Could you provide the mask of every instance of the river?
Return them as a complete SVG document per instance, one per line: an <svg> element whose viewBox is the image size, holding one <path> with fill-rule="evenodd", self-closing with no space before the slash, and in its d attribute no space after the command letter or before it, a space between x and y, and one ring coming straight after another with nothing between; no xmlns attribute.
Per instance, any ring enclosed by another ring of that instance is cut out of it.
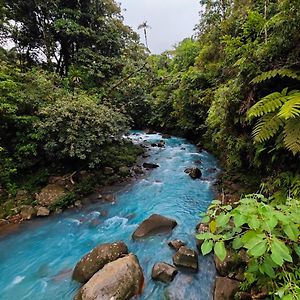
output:
<svg viewBox="0 0 300 300"><path fill-rule="evenodd" d="M77 211L67 211L60 215L33 222L25 226L19 231L0 240L0 300L20 300L25 299L36 300L72 299L80 285L71 280L72 269L80 258L98 244L123 240L128 246L130 251L137 255L144 272L146 282L143 295L137 299L207 300L212 299L212 295L215 273L214 263L211 257L199 258L199 273L179 272L172 283L168 285L151 281L151 268L158 261L172 263L173 250L168 247L167 242L173 239L180 239L186 242L191 247L195 249L194 229L200 219L199 213L205 211L213 198L213 183L218 172L211 174L209 169L217 167L217 162L212 155L204 151L199 153L196 147L183 138L173 137L165 140L166 148L151 147L149 151L150 157L146 160L157 164L161 167L147 173L145 177L130 184L116 193L117 202L104 204L96 203ZM175 219L179 223L171 234L155 236L144 240L134 241L130 237L140 223L154 213L159 214ZM148 135L142 132L134 132L130 137L137 143L146 140L151 144L162 139L161 134ZM184 171L187 166L199 166L203 174L203 180L192 180Z"/></svg>

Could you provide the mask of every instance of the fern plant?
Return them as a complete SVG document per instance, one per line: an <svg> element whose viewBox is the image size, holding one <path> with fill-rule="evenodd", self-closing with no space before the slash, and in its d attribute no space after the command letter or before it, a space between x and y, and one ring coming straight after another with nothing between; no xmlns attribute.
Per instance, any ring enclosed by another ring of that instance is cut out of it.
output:
<svg viewBox="0 0 300 300"><path fill-rule="evenodd" d="M266 96L249 109L247 114L249 121L255 118L259 118L253 130L253 136L255 143L259 143L266 142L279 133L282 134L283 145L295 155L300 153L300 90L295 90L289 91L287 87L281 92L275 92Z"/></svg>

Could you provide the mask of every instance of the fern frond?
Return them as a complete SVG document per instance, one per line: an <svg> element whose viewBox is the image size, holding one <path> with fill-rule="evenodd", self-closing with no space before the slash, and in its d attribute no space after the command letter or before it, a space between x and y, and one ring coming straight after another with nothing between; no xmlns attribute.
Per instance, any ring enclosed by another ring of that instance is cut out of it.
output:
<svg viewBox="0 0 300 300"><path fill-rule="evenodd" d="M284 97L281 93L277 92L273 92L275 93L270 94L263 98L249 109L247 114L248 118L249 119L253 119L253 118L262 116L268 113L273 112L282 106L283 102L285 101Z"/></svg>
<svg viewBox="0 0 300 300"><path fill-rule="evenodd" d="M254 142L257 143L261 143L266 141L276 135L279 130L284 124L283 120L279 118L276 114L269 114L260 118L260 119L257 123L254 128L253 133Z"/></svg>
<svg viewBox="0 0 300 300"><path fill-rule="evenodd" d="M282 106L278 114L279 117L287 119L298 117L300 116L300 91L297 92L299 93L294 93L285 97L286 99L285 103Z"/></svg>
<svg viewBox="0 0 300 300"><path fill-rule="evenodd" d="M290 69L277 69L265 72L264 72L256 77L250 82L254 84L260 83L275 77L277 76L284 77L288 77L292 79L300 80L300 77L298 73Z"/></svg>
<svg viewBox="0 0 300 300"><path fill-rule="evenodd" d="M299 153L300 153L300 117L296 117L298 118L293 118L286 121L286 123L284 127L284 143L286 148L291 151L295 155Z"/></svg>

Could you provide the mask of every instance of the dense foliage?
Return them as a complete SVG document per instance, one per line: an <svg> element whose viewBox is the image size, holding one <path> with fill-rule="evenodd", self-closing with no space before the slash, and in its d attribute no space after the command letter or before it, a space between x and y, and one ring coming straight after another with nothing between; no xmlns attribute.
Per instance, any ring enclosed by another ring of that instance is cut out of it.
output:
<svg viewBox="0 0 300 300"><path fill-rule="evenodd" d="M242 288L245 290L254 285L260 288L267 288L269 292L273 295L275 299L299 299L300 291L300 276L298 267L300 255L299 237L300 215L300 205L299 200L288 198L285 203L277 203L261 195L249 195L234 204L235 208L230 205L225 206L219 201L214 201L210 207L202 222L209 225L209 231L198 235L197 238L204 241L201 247L203 255L210 253L214 249L215 254L223 261L226 258L227 252L226 248L232 248L236 250L245 249L249 258Z"/></svg>

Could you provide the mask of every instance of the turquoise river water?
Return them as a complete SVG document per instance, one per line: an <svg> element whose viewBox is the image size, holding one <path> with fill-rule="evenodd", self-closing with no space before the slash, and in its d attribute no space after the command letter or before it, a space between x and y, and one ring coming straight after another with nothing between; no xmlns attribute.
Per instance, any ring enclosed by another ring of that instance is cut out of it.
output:
<svg viewBox="0 0 300 300"><path fill-rule="evenodd" d="M144 271L145 279L145 288L143 294L138 299L211 300L215 273L212 257L199 258L199 273L190 273L180 272L172 283L168 285L151 281L151 269L155 263L161 261L172 263L173 250L168 247L167 242L173 239L180 239L186 242L191 248L196 248L194 234L195 226L200 221L199 213L205 211L213 197L212 185L217 173L211 174L211 168L216 168L217 161L205 151L199 153L194 145L181 138L173 137L165 140L166 148L150 147L149 152L150 156L147 161L157 163L160 167L147 173L144 177L128 185L116 193L116 202L107 204L95 203L76 211L68 211L60 215L36 221L30 222L19 231L6 237L0 238L0 300L19 300L23 299L40 300L72 299L80 285L71 280L72 269L80 258L98 244L122 240L127 243L130 251L136 254ZM131 236L139 223L154 213L177 219L178 224L171 234L155 236L139 241L132 241ZM162 139L160 134L148 135L142 132L134 132L130 137L137 143L147 140L152 143ZM186 167L198 165L202 171L204 180L192 180L184 171ZM107 214L101 213L107 210Z"/></svg>

